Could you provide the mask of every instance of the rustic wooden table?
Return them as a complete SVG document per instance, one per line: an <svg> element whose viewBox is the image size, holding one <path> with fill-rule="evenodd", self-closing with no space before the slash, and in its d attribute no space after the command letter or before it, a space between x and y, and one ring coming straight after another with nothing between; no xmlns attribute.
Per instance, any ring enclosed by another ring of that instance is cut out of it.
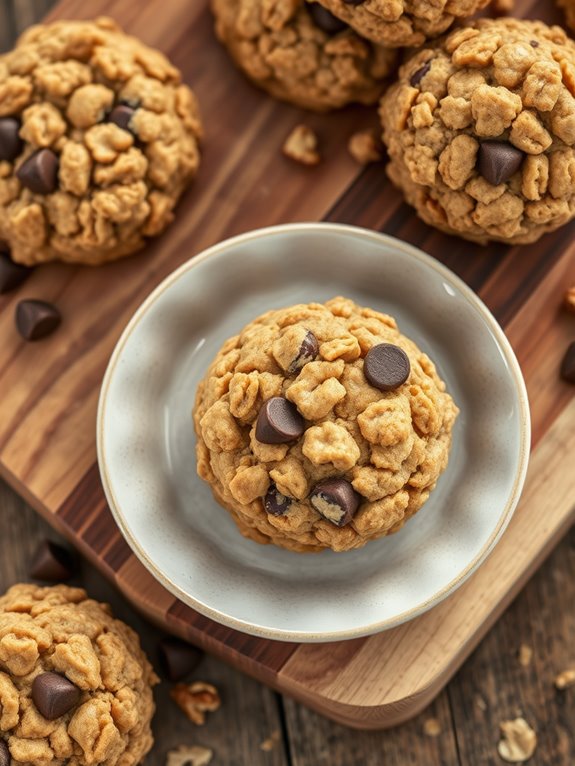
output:
<svg viewBox="0 0 575 766"><path fill-rule="evenodd" d="M351 731L326 720L295 703L273 692L213 659L205 658L193 677L215 683L221 691L224 705L201 729L193 726L169 700L167 683L157 689L158 710L155 720L156 745L145 766L163 766L166 751L179 744L198 743L214 749L214 765L241 766L372 766L458 766L485 766L503 764L497 753L500 721L523 715L538 732L538 747L530 763L539 766L575 766L575 687L559 693L553 685L554 676L563 669L575 666L575 527L564 540L440 696L422 715L402 727L383 733ZM28 559L39 540L46 536L56 540L54 532L10 489L0 482L0 590L27 578ZM78 581L95 597L111 602L117 614L135 627L153 659L159 632L141 619L108 583L86 565ZM42 17L52 4L51 0L0 0L0 51L8 48L21 30ZM521 643L534 650L531 664L523 667L517 658ZM431 737L425 724L435 718L439 733Z"/></svg>

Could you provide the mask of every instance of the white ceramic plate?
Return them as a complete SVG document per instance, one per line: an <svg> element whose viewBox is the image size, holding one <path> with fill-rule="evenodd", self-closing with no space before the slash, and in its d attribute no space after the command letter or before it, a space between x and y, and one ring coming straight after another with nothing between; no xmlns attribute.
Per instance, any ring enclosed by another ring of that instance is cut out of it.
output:
<svg viewBox="0 0 575 766"><path fill-rule="evenodd" d="M126 539L140 560L169 591L206 616L242 631L275 639L306 641L324 641L355 637L386 629L423 613L455 590L490 553L512 516L524 481L529 454L530 424L526 391L518 363L499 325L474 293L440 263L401 241L365 230L333 224L293 224L252 232L216 245L179 268L148 297L131 320L114 351L103 384L98 413L98 455L102 479L110 507ZM395 316L402 332L411 337L435 362L460 408L449 465L424 508L397 535L367 544L363 549L344 553L299 554L245 540L196 472L191 412L198 383L221 344L247 322L266 310L301 302L322 301L339 294Z"/></svg>

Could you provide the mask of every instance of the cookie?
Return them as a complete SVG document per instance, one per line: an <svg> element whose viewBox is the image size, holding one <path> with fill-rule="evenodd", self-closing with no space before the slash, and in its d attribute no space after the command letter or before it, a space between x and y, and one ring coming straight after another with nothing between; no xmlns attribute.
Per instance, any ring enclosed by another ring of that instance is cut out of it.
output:
<svg viewBox="0 0 575 766"><path fill-rule="evenodd" d="M65 586L41 587L33 585L16 585L0 598L0 694L2 713L0 720L0 745L8 748L13 766L88 766L92 764L111 766L136 766L153 745L150 723L154 710L151 686L158 681L134 632L126 625L113 617L108 606L89 599L84 590Z"/></svg>
<svg viewBox="0 0 575 766"><path fill-rule="evenodd" d="M393 318L339 297L322 304L298 305L265 313L224 344L198 388L194 410L198 474L211 485L216 500L231 513L242 534L260 543L272 543L294 551L347 550L360 547L370 540L394 533L423 505L447 464L452 430L458 410L431 361L411 340L401 334Z"/></svg>
<svg viewBox="0 0 575 766"><path fill-rule="evenodd" d="M93 22L65 21L28 28L12 51L0 57L0 239L9 243L13 260L27 265L56 260L96 265L133 253L142 247L148 238L160 234L173 219L173 210L184 189L197 172L199 161L199 141L202 131L195 96L181 81L180 72L159 52L124 34L112 20L101 18Z"/></svg>
<svg viewBox="0 0 575 766"><path fill-rule="evenodd" d="M549 27L541 22L510 19L482 20L453 32L434 48L421 50L401 68L398 81L382 99L380 113L390 160L388 174L423 220L441 230L478 242L530 243L572 219L575 214L575 106L575 45L559 27Z"/></svg>
<svg viewBox="0 0 575 766"><path fill-rule="evenodd" d="M455 20L469 17L488 4L489 0L314 0L352 28L361 36L376 43L393 47L414 46L422 46L429 38L433 38L445 32Z"/></svg>
<svg viewBox="0 0 575 766"><path fill-rule="evenodd" d="M324 111L342 107L351 102L374 104L383 91L385 80L394 68L396 57L394 52L361 39L346 26L321 7L301 0L211 0L216 26L216 34L228 50L237 65L251 81L275 97L301 107L317 111Z"/></svg>

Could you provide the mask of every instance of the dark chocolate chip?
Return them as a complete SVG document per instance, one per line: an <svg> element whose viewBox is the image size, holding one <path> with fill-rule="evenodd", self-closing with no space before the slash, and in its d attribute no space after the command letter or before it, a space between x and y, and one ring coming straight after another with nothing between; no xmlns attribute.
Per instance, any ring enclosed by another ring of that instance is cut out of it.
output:
<svg viewBox="0 0 575 766"><path fill-rule="evenodd" d="M313 361L316 357L319 351L319 346L316 336L310 331L308 331L301 344L297 356L291 364L288 370L289 374L294 374L300 370L309 362Z"/></svg>
<svg viewBox="0 0 575 766"><path fill-rule="evenodd" d="M49 335L58 327L61 322L61 315L57 308L51 304L40 300L30 300L22 300L17 304L15 318L17 328L22 337L26 340L31 341L35 341L43 338Z"/></svg>
<svg viewBox="0 0 575 766"><path fill-rule="evenodd" d="M575 384L575 340L569 346L564 356L561 366L561 377L567 382Z"/></svg>
<svg viewBox="0 0 575 766"><path fill-rule="evenodd" d="M161 640L158 646L158 653L160 665L164 674L170 681L175 682L182 680L197 667L203 657L203 653L199 649L184 641L174 637L168 637Z"/></svg>
<svg viewBox="0 0 575 766"><path fill-rule="evenodd" d="M478 155L478 166L479 172L483 178L491 184L496 186L507 181L518 170L522 163L525 156L519 149L506 142L489 141L481 143Z"/></svg>
<svg viewBox="0 0 575 766"><path fill-rule="evenodd" d="M23 146L23 142L19 135L21 125L20 121L12 117L5 117L0 119L0 161L5 161L12 162L18 157L22 150Z"/></svg>
<svg viewBox="0 0 575 766"><path fill-rule="evenodd" d="M538 48L539 46L539 42L535 40L531 40L530 43L530 45L534 48Z"/></svg>
<svg viewBox="0 0 575 766"><path fill-rule="evenodd" d="M108 116L108 121L113 123L123 130L133 133L134 132L130 127L130 123L134 115L136 110L128 104L120 104L113 109Z"/></svg>
<svg viewBox="0 0 575 766"><path fill-rule="evenodd" d="M16 175L22 184L34 193L44 195L52 193L57 188L57 182L59 162L58 157L51 149L44 148L37 151L30 156L17 170Z"/></svg>
<svg viewBox="0 0 575 766"><path fill-rule="evenodd" d="M0 740L0 766L10 766L11 762L11 755L7 745L4 740Z"/></svg>
<svg viewBox="0 0 575 766"><path fill-rule="evenodd" d="M20 264L17 264L12 261L8 251L0 244L0 294L5 294L15 289L26 280L33 270Z"/></svg>
<svg viewBox="0 0 575 766"><path fill-rule="evenodd" d="M37 676L34 680L32 686L32 699L36 707L43 717L49 720L54 720L62 716L78 704L81 696L80 689L63 676L52 672L47 672Z"/></svg>
<svg viewBox="0 0 575 766"><path fill-rule="evenodd" d="M285 514L288 511L292 501L290 497L284 495L277 489L276 485L272 483L269 488L264 498L264 506L266 513L276 516L280 516Z"/></svg>
<svg viewBox="0 0 575 766"><path fill-rule="evenodd" d="M322 516L335 525L341 527L351 522L360 504L360 496L355 491L350 483L344 479L336 478L322 481L315 486L310 496L310 503Z"/></svg>
<svg viewBox="0 0 575 766"><path fill-rule="evenodd" d="M336 34L348 28L346 23L341 20L316 2L308 3L308 10L314 22L320 29L329 34Z"/></svg>
<svg viewBox="0 0 575 766"><path fill-rule="evenodd" d="M68 550L57 544L48 540L44 540L37 548L31 562L30 569L30 576L35 579L53 582L61 582L70 579L77 569L75 557Z"/></svg>
<svg viewBox="0 0 575 766"><path fill-rule="evenodd" d="M255 435L257 440L266 444L280 444L292 441L302 435L305 429L304 420L293 403L282 397L277 396L269 399L262 405L257 418Z"/></svg>
<svg viewBox="0 0 575 766"><path fill-rule="evenodd" d="M428 73L431 67L431 60L429 60L418 69L413 74L410 79L410 83L412 87L417 87L421 81L424 76Z"/></svg>
<svg viewBox="0 0 575 766"><path fill-rule="evenodd" d="M387 391L396 389L406 382L410 373L410 362L406 353L398 346L386 343L382 343L372 347L365 357L363 370L366 378L371 385L380 390Z"/></svg>

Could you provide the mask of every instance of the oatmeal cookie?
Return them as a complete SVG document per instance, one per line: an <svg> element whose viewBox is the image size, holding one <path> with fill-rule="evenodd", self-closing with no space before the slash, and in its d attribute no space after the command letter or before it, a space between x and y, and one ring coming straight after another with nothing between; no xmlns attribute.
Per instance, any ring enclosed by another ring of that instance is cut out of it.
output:
<svg viewBox="0 0 575 766"><path fill-rule="evenodd" d="M211 485L215 498L230 512L243 535L261 543L271 543L296 551L345 550L362 547L367 541L395 532L423 505L447 464L452 428L458 411L430 359L399 331L393 318L339 297L322 304L299 305L265 313L224 344L198 388L194 410L198 474Z"/></svg>
<svg viewBox="0 0 575 766"><path fill-rule="evenodd" d="M377 43L393 47L414 46L421 46L430 38L436 37L446 31L455 20L469 17L488 4L491 0L314 0L347 24L363 37Z"/></svg>
<svg viewBox="0 0 575 766"><path fill-rule="evenodd" d="M32 27L23 34L12 51L0 57L0 239L9 243L13 260L28 265L55 260L97 265L132 253L143 246L147 237L158 235L171 221L177 200L198 169L201 126L195 96L181 81L180 72L159 52L124 34L114 21L102 17L94 22L66 21Z"/></svg>
<svg viewBox="0 0 575 766"><path fill-rule="evenodd" d="M126 625L113 617L108 606L89 599L84 590L65 586L41 587L33 585L15 585L0 599L0 746L7 762L11 759L12 766L86 766L100 764L107 766L136 766L153 745L150 723L154 710L151 686L158 681L134 632Z"/></svg>
<svg viewBox="0 0 575 766"><path fill-rule="evenodd" d="M401 68L398 81L382 99L380 113L390 157L389 175L424 221L444 231L481 243L493 240L509 243L529 243L569 221L575 215L575 45L559 27L549 27L541 22L510 19L482 20L453 32L435 48L421 50Z"/></svg>
<svg viewBox="0 0 575 766"><path fill-rule="evenodd" d="M351 102L374 104L382 93L385 79L391 72L396 62L396 56L393 51L361 39L349 28L320 6L301 0L210 0L215 18L217 36L226 47L240 69L257 85L275 97L314 111L324 111L341 107Z"/></svg>

